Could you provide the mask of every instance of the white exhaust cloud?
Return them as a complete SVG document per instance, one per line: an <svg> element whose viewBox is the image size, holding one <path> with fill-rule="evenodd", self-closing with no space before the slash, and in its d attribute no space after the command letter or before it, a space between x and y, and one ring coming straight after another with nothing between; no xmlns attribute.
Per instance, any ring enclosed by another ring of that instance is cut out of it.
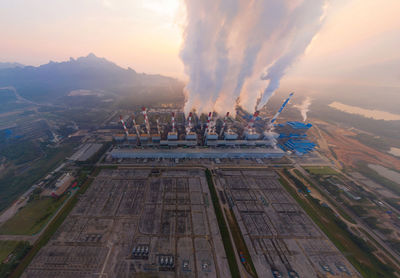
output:
<svg viewBox="0 0 400 278"><path fill-rule="evenodd" d="M187 102L185 106L185 112L195 109L200 112L216 111L223 114L227 111L233 112L237 98L242 106L250 111L255 108L260 108L266 104L271 96L279 86L280 80L285 74L287 69L302 55L322 24L326 0L265 0L261 1L251 0L185 0L187 13L187 19L184 34L184 41L180 55L185 67L185 73L189 76L189 81L185 89L187 94ZM260 89L262 93L258 104L257 99L260 95Z"/></svg>
<svg viewBox="0 0 400 278"><path fill-rule="evenodd" d="M294 105L294 107L298 109L300 112L303 118L304 123L307 119L307 114L310 110L310 106L312 102L312 99L310 97L306 97L300 105Z"/></svg>

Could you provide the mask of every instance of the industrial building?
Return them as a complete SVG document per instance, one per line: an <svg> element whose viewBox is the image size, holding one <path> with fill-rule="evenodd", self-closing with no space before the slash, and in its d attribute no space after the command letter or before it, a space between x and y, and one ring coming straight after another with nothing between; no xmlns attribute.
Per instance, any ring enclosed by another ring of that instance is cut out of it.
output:
<svg viewBox="0 0 400 278"><path fill-rule="evenodd" d="M154 149L150 148L142 149L113 149L110 154L113 159L130 159L141 158L156 159L160 158L169 159L203 159L239 158L280 158L284 156L285 152L277 148L265 148L256 147L252 148L231 148L228 152L226 148L189 148L163 149Z"/></svg>
<svg viewBox="0 0 400 278"><path fill-rule="evenodd" d="M276 120L293 95L292 92L271 120L261 119L257 110L254 114L239 119L235 119L229 116L229 111L223 118L212 112L199 117L191 111L186 119L183 113L172 112L169 116L156 112L149 116L147 108L144 107L139 115L142 123L138 124L135 119L135 114L131 116L132 121L131 132L126 124L130 118L120 116L120 121L125 133L117 133L113 137L118 147L110 153L113 158L223 158L232 158L236 157L249 158L282 157L287 150L299 155L312 151L316 145L306 140L306 131L313 125L296 122L287 122L283 124L274 124ZM185 148L194 148L197 150L189 150ZM281 147L278 151L276 146ZM210 147L210 150L203 147ZM160 118L164 119L160 123ZM225 148L230 148L229 152Z"/></svg>
<svg viewBox="0 0 400 278"><path fill-rule="evenodd" d="M289 121L282 124L277 124L273 127L275 132L279 133L279 147L285 151L289 151L294 153L297 155L302 155L313 151L316 146L316 144L308 140L306 132L312 127L313 124L294 121Z"/></svg>
<svg viewBox="0 0 400 278"><path fill-rule="evenodd" d="M42 195L49 195L53 197L57 198L63 194L70 186L74 180L74 178L70 173L66 173L59 178L56 183L55 186L54 190L50 191L44 191L45 194Z"/></svg>
<svg viewBox="0 0 400 278"><path fill-rule="evenodd" d="M92 143L88 143L80 146L78 150L69 158L69 160L74 161L82 162L86 161L99 151L103 145L104 144ZM120 136L120 140L124 140L125 139L124 135ZM128 137L128 140L130 140L130 137Z"/></svg>

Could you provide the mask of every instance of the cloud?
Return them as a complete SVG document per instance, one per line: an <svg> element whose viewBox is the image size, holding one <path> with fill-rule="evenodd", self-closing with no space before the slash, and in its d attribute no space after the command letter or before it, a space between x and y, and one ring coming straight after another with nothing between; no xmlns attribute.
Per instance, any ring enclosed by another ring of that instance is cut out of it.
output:
<svg viewBox="0 0 400 278"><path fill-rule="evenodd" d="M184 42L180 55L185 67L185 72L190 77L186 88L188 99L185 109L187 113L192 107L201 112L216 111L223 113L228 110L232 111L238 98L241 105L251 111L254 107L261 90L263 88L259 106L265 105L272 93L279 87L280 81L288 69L304 52L320 28L325 10L325 0L275 0L259 1L237 0L214 0L194 1L186 0L187 20L184 35Z"/></svg>

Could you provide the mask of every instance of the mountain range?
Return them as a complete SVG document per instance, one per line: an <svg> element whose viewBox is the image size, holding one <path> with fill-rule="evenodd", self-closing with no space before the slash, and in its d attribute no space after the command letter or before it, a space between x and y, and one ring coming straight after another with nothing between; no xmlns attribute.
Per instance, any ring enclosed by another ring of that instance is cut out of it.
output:
<svg viewBox="0 0 400 278"><path fill-rule="evenodd" d="M123 96L131 96L162 97L183 97L183 83L176 79L159 75L153 75L142 73L138 73L131 68L125 69L104 58L100 58L91 53L87 56L63 62L51 62L37 67L31 66L19 66L15 64L7 63L9 66L4 63L4 67L0 67L0 87L14 87L22 97L35 102L52 102L66 96L73 90L80 90L99 91L106 95Z"/></svg>
<svg viewBox="0 0 400 278"><path fill-rule="evenodd" d="M9 68L24 67L25 65L19 63L15 63L14 61L14 63L4 62L0 62L0 70L3 69Z"/></svg>

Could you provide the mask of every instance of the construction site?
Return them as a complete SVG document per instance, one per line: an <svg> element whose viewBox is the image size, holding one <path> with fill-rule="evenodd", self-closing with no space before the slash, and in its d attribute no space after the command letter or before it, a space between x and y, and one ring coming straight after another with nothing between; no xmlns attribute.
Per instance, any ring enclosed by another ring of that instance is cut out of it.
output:
<svg viewBox="0 0 400 278"><path fill-rule="evenodd" d="M174 111L170 112L158 111L148 112L147 108L143 107L142 111L119 117L119 129L125 133L116 133L112 135L117 146L110 153L111 159L158 158L260 158L279 158L288 153L293 153L301 155L311 152L316 145L308 140L306 132L313 125L300 122L287 122L283 124L276 124L277 119L293 95L292 92L274 116L270 119L261 117L259 111L255 111L252 116L240 108L236 108L236 117L231 117L228 111L224 117L214 112L209 112L208 116L204 114L198 115L192 111L186 116L182 111Z"/></svg>
<svg viewBox="0 0 400 278"><path fill-rule="evenodd" d="M262 273L262 277L288 277L292 278L301 277L359 277L353 267L318 228L286 191L279 182L279 176L272 170L249 170L221 169L216 171L216 183L225 202L226 209L233 211L248 250L258 274Z"/></svg>
<svg viewBox="0 0 400 278"><path fill-rule="evenodd" d="M103 169L50 241L37 255L21 277L155 277L216 277L231 277L224 249L205 176L204 171L199 169L183 170L165 170L124 168L126 169Z"/></svg>

